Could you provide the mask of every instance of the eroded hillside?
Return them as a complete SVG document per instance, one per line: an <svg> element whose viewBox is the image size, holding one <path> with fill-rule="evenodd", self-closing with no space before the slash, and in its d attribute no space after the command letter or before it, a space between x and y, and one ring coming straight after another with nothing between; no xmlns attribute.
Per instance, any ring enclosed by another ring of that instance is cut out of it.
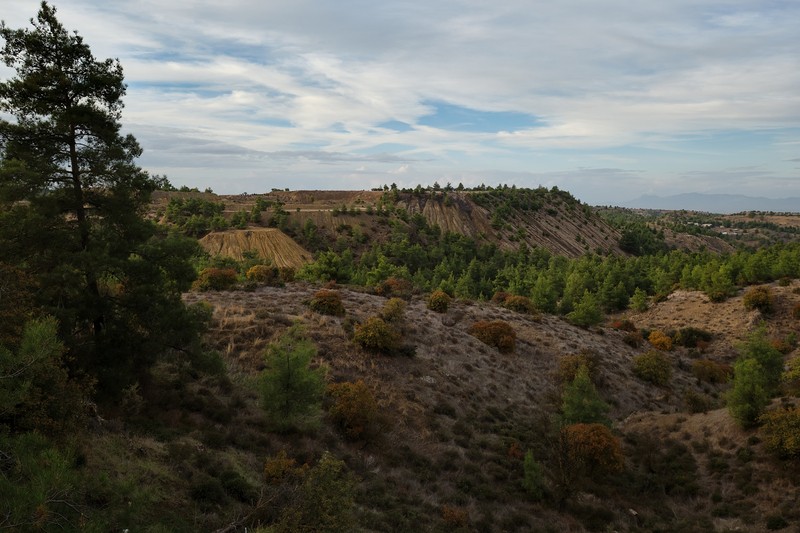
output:
<svg viewBox="0 0 800 533"><path fill-rule="evenodd" d="M309 455L320 445L342 457L361 479L358 499L360 523L367 531L447 530L450 513L458 512L465 530L532 531L549 528L561 531L605 530L767 531L765 517L779 515L795 521L798 494L792 466L773 459L753 432L741 430L722 406L726 384L702 381L693 373L693 363L702 358L725 366L736 356L736 345L763 319L771 336L779 340L797 329L791 311L800 302L799 283L775 287L776 310L768 317L744 309L741 294L717 305L698 293L679 292L645 312L624 315L640 331L698 328L710 333L713 339L699 348L676 348L668 353L673 373L666 386L653 385L633 373L633 358L653 348L647 343L632 347L629 328L605 327L580 329L555 316L519 314L491 303L455 302L445 314L432 312L418 295L409 300L401 326L405 342L415 347L414 357L376 355L360 348L350 339L352 325L382 312L387 298L339 287L346 313L342 318L313 313L307 305L319 288L294 282L283 288L263 287L253 291L194 293L187 295L188 302L206 301L214 307L214 321L208 339L223 353L236 380L249 380L263 367L264 349L294 322L302 323L319 348L318 364L327 367L330 382L364 380L375 395L384 416L379 438L349 444L324 431L315 441L303 440L297 453ZM561 402L557 374L565 357L588 353L599 362L595 380L600 394L610 404L614 430L623 440L627 466L618 479L584 486L563 510L535 502L522 490L522 452L529 450L546 462L552 443L547 437ZM468 327L480 320L505 320L518 335L514 353L504 354L470 336ZM272 452L299 444L295 440L275 436L270 442ZM709 402L703 409L687 402L690 396Z"/></svg>
<svg viewBox="0 0 800 533"><path fill-rule="evenodd" d="M261 203L269 206L249 223L253 226L277 225L290 236L301 241L310 223L321 242L332 243L344 232L358 234L365 245L374 240L385 240L390 232L387 222L392 219L408 225L415 215L422 215L428 224L437 226L444 232L453 232L509 250L516 249L523 243L530 247L540 247L558 255L577 257L589 252L621 254L618 244L620 233L589 209L567 193L545 189L525 190L498 190L492 191L424 191L420 192L380 191L275 191L265 194L218 196L200 193L160 193L154 200L154 213L163 212L170 198L186 195L224 204L224 216L229 219L241 211L250 213Z"/></svg>

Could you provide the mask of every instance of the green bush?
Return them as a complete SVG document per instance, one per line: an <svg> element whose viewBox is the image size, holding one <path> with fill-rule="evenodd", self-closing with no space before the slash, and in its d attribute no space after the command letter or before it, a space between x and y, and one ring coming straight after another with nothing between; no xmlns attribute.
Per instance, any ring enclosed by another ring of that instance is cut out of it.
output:
<svg viewBox="0 0 800 533"><path fill-rule="evenodd" d="M756 309L767 315L773 308L773 301L774 299L772 291L770 287L765 285L752 287L745 292L743 299L743 304L747 310L752 310Z"/></svg>
<svg viewBox="0 0 800 533"><path fill-rule="evenodd" d="M732 372L732 368L728 365L705 359L700 359L693 362L691 368L693 376L702 382L715 383L723 383L727 382Z"/></svg>
<svg viewBox="0 0 800 533"><path fill-rule="evenodd" d="M575 305L574 310L566 314L567 320L574 325L586 328L599 324L603 319L602 311L596 295L587 290L585 290L583 295Z"/></svg>
<svg viewBox="0 0 800 533"><path fill-rule="evenodd" d="M375 433L378 419L378 411L377 404L371 390L363 381L359 379L356 383L347 382L328 385L328 394L334 399L328 413L332 420L344 433L349 438L355 440L368 438Z"/></svg>
<svg viewBox="0 0 800 533"><path fill-rule="evenodd" d="M581 367L585 367L592 382L594 383L599 370L599 358L597 354L590 350L582 350L580 353L565 355L559 359L558 368L556 372L556 377L559 383L568 383L573 381Z"/></svg>
<svg viewBox="0 0 800 533"><path fill-rule="evenodd" d="M265 367L261 375L261 399L271 428L277 431L288 431L294 429L304 430L313 429L318 425L325 385L325 368L311 368L310 363L317 353L315 345L304 334L301 328L296 325L291 328L275 342L269 345L265 358Z"/></svg>
<svg viewBox="0 0 800 533"><path fill-rule="evenodd" d="M238 276L236 270L232 268L212 268L202 270L192 285L192 289L197 291L220 290L226 290L230 289L236 285L238 281Z"/></svg>
<svg viewBox="0 0 800 533"><path fill-rule="evenodd" d="M502 353L511 353L515 350L516 334L511 325L504 321L496 320L494 321L480 321L475 323L468 329L468 333L487 345L495 347Z"/></svg>
<svg viewBox="0 0 800 533"><path fill-rule="evenodd" d="M699 348L712 341L713 337L712 333L698 328L690 327L681 328L674 337L675 344L689 348Z"/></svg>
<svg viewBox="0 0 800 533"><path fill-rule="evenodd" d="M669 357L660 351L652 350L633 358L633 370L635 375L641 379L660 386L665 386L669 383L672 376L672 366Z"/></svg>
<svg viewBox="0 0 800 533"><path fill-rule="evenodd" d="M800 458L800 407L774 409L767 412L760 417L762 435L767 448L782 458Z"/></svg>
<svg viewBox="0 0 800 533"><path fill-rule="evenodd" d="M770 398L768 391L770 387L769 379L762 365L754 358L740 358L734 365L733 387L728 391L726 398L729 411L733 417L743 428L750 428L755 426L764 408L769 404Z"/></svg>
<svg viewBox="0 0 800 533"><path fill-rule="evenodd" d="M249 281L271 285L281 285L282 280L279 269L277 267L269 265L259 264L251 267L247 270L245 278Z"/></svg>
<svg viewBox="0 0 800 533"><path fill-rule="evenodd" d="M353 512L356 481L353 475L347 471L345 463L326 451L315 466L304 474L302 481L295 491L291 503L282 511L279 521L269 529L278 533L303 532L342 532L355 530L355 520Z"/></svg>
<svg viewBox="0 0 800 533"><path fill-rule="evenodd" d="M428 309L440 313L446 313L449 307L451 300L450 296L445 292L441 290L435 290L429 297L427 303Z"/></svg>
<svg viewBox="0 0 800 533"><path fill-rule="evenodd" d="M338 291L327 289L321 289L315 293L309 304L312 310L323 315L338 316L343 316L345 312L340 293Z"/></svg>
<svg viewBox="0 0 800 533"><path fill-rule="evenodd" d="M407 305L405 301L394 296L385 303L381 311L380 315L387 323L401 323L404 319Z"/></svg>
<svg viewBox="0 0 800 533"><path fill-rule="evenodd" d="M388 324L380 317L370 317L363 323L356 326L354 333L354 341L365 349L376 352L385 353L392 353L400 347L400 336L395 329Z"/></svg>
<svg viewBox="0 0 800 533"><path fill-rule="evenodd" d="M524 456L523 467L523 487L530 497L535 501L539 501L544 498L546 489L544 472L541 464L534 457L532 451L529 450Z"/></svg>
<svg viewBox="0 0 800 533"><path fill-rule="evenodd" d="M586 366L580 366L573 380L566 385L562 394L561 414L564 424L574 424L579 423L592 424L597 423L611 427L611 422L607 415L610 409L609 405L599 395L589 376L589 372Z"/></svg>

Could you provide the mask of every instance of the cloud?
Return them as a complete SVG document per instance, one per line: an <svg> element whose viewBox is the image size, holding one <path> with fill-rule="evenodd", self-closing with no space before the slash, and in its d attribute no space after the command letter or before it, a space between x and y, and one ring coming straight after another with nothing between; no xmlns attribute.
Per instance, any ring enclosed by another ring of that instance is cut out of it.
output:
<svg viewBox="0 0 800 533"><path fill-rule="evenodd" d="M60 0L58 18L84 36L97 57L120 57L129 86L123 120L146 148L142 164L183 180L221 180L214 190L226 192L276 179L269 186L303 187L324 180L349 188L365 187L380 176L410 165L403 179L431 183L442 176L495 176L560 183L586 201L600 201L622 182L633 197L654 188L728 187L753 188L751 180L774 176L798 178L794 148L800 140L800 35L795 29L800 3L729 3L712 0L569 2L531 3L513 0L491 5L477 0L377 2L294 0L207 2ZM4 0L3 17L10 27L26 26L36 6L28 0ZM742 166L760 167L765 174L730 171ZM783 194L792 181L769 181ZM800 195L800 179L795 180L793 195ZM622 167L609 173L606 164ZM365 170L353 174L354 163Z"/></svg>

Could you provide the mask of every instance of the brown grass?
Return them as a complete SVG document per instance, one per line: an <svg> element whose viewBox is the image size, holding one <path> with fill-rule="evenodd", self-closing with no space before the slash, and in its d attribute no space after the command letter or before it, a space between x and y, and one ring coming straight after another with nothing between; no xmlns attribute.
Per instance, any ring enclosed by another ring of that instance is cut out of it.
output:
<svg viewBox="0 0 800 533"><path fill-rule="evenodd" d="M209 254L226 256L239 260L243 259L243 252L250 250L255 251L261 256L270 260L273 265L280 267L286 267L299 268L311 261L312 257L310 253L302 248L293 240L277 228L253 228L245 230L230 230L222 232L213 232L200 239L200 244Z"/></svg>

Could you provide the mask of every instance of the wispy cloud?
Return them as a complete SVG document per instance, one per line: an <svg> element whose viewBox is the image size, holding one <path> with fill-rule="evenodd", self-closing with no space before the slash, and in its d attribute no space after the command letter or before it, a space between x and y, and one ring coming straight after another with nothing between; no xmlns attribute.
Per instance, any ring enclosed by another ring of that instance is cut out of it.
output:
<svg viewBox="0 0 800 533"><path fill-rule="evenodd" d="M719 0L568 2L539 3L511 0L494 6L478 0L457 0L362 3L346 0L334 3L311 0L159 1L53 0L66 27L79 30L98 57L120 57L129 87L123 120L146 149L141 163L154 172L167 173L176 184L209 185L221 192L330 184L350 188L371 187L392 176L409 184L503 179L557 185L590 202L607 203L610 192L627 197L656 190L662 194L716 189L737 192L774 187L774 195L800 195L796 148L800 138L800 34L796 30L800 4L792 2L726 2ZM2 17L10 26L23 27L38 7L30 0L5 0Z"/></svg>

